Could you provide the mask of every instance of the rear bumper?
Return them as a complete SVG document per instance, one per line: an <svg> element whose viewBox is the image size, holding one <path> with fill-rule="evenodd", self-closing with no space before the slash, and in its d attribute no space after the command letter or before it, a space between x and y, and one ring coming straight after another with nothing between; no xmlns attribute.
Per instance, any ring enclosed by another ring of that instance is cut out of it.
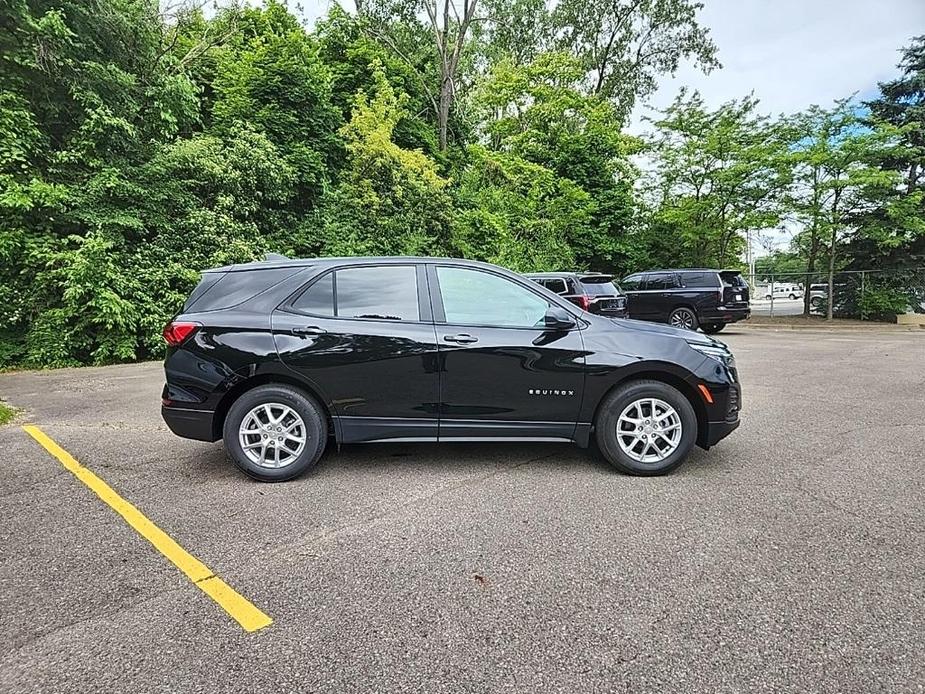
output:
<svg viewBox="0 0 925 694"><path fill-rule="evenodd" d="M703 448L708 448L716 444L733 432L740 424L740 420L736 419L735 421L708 422L707 433L702 442Z"/></svg>
<svg viewBox="0 0 925 694"><path fill-rule="evenodd" d="M215 413L209 410L200 410L171 407L162 404L161 412L163 419L171 431L178 436L201 441L213 442L219 438L214 435L213 425Z"/></svg>
<svg viewBox="0 0 925 694"><path fill-rule="evenodd" d="M725 323L723 324L733 323L750 318L750 307L744 308L737 308L719 307L704 312L700 317L700 323Z"/></svg>

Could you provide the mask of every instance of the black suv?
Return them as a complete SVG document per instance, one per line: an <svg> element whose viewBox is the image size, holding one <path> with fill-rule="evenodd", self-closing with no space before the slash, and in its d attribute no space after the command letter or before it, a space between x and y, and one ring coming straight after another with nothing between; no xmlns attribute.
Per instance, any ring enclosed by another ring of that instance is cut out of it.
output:
<svg viewBox="0 0 925 694"><path fill-rule="evenodd" d="M707 334L716 334L729 323L747 319L750 315L749 286L738 270L680 269L676 270L656 270L633 274L622 280L621 285L628 298L629 316L634 319L667 323L673 326L694 331L699 327Z"/></svg>
<svg viewBox="0 0 925 694"><path fill-rule="evenodd" d="M301 260L272 260L209 270L163 335L168 343L161 413L171 430L180 436L207 441L223 440L232 459L247 474L265 481L289 479L315 466L330 436L340 443L395 441L571 441L586 447L593 438L606 458L621 471L643 475L662 474L682 463L695 443L707 449L739 426L740 389L733 357L724 345L708 337L669 327L606 319L584 311L524 277L492 265L464 260L420 258L326 258Z"/></svg>
<svg viewBox="0 0 925 694"><path fill-rule="evenodd" d="M547 272L526 274L524 276L543 286L589 312L613 318L627 318L626 297L614 283L611 275L597 273Z"/></svg>

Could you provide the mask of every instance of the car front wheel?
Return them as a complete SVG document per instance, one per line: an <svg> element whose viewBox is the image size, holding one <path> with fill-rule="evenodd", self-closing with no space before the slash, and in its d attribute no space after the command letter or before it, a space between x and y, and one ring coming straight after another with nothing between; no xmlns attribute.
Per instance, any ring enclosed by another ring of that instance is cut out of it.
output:
<svg viewBox="0 0 925 694"><path fill-rule="evenodd" d="M224 422L223 437L226 450L238 468L250 476L261 481L283 481L295 478L313 467L323 453L327 439L327 420L320 406L302 390L286 385L269 384L257 387L241 395L232 405Z"/></svg>
<svg viewBox="0 0 925 694"><path fill-rule="evenodd" d="M674 310L669 317L669 324L675 327L690 330L697 330L698 326L698 321L694 312L690 308L683 307Z"/></svg>
<svg viewBox="0 0 925 694"><path fill-rule="evenodd" d="M683 394L673 387L660 381L642 380L620 385L608 395L601 405L595 424L595 433L598 447L610 464L624 473L643 476L660 475L670 472L684 462L697 438L697 418L691 404Z"/></svg>

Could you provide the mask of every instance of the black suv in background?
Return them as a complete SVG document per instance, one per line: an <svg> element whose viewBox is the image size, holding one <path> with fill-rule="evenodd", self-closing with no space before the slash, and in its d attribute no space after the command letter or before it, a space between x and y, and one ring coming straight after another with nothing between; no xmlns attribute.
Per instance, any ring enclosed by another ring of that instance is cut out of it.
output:
<svg viewBox="0 0 925 694"><path fill-rule="evenodd" d="M748 284L738 270L689 269L657 270L633 274L622 280L621 285L628 298L629 318L667 323L676 327L691 330L702 329L704 333L715 334L722 330L727 324L746 319L750 316L749 293Z"/></svg>
<svg viewBox="0 0 925 694"><path fill-rule="evenodd" d="M613 283L613 276L599 273L553 272L524 274L530 279L589 312L612 318L624 318L628 317L626 298L618 286Z"/></svg>
<svg viewBox="0 0 925 694"><path fill-rule="evenodd" d="M331 436L339 443L394 441L571 441L587 447L592 439L616 468L637 475L663 474L682 464L694 444L708 449L737 428L741 394L734 358L724 345L706 336L664 326L608 319L586 312L526 278L496 266L465 260L396 257L273 260L208 270L182 310L164 330L167 352L161 414L172 431L180 436L207 441L222 439L230 456L243 472L263 481L290 479L315 466Z"/></svg>

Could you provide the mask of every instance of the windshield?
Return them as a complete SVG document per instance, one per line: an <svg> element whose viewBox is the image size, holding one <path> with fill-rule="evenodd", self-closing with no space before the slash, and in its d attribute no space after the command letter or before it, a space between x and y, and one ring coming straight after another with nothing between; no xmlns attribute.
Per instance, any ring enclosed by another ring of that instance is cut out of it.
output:
<svg viewBox="0 0 925 694"><path fill-rule="evenodd" d="M608 276L601 278L582 278L580 282L586 294L592 296L618 296L622 294L620 290L612 281Z"/></svg>

